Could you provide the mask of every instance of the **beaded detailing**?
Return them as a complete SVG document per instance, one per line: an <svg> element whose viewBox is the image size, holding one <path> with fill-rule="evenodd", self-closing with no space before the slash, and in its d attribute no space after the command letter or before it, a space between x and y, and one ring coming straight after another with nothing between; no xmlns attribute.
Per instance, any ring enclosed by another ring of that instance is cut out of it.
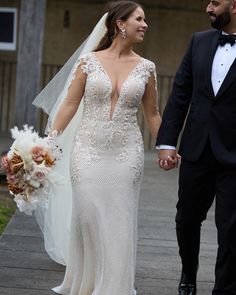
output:
<svg viewBox="0 0 236 295"><path fill-rule="evenodd" d="M142 173L143 159L143 148L142 137L137 122L137 114L149 77L153 74L156 80L155 65L150 61L142 58L131 72L123 83L113 112L111 115L111 99L112 85L109 77L93 52L86 55L78 61L78 65L87 75L87 79L84 97L84 106L81 125L79 126L72 153L72 163L71 172L73 185L81 181L81 170L86 169L91 165L103 160L107 153L113 153L112 161L119 163L129 162L133 158L133 154L136 154L136 161L130 164L130 168L133 172L133 178L134 182L140 178Z"/></svg>

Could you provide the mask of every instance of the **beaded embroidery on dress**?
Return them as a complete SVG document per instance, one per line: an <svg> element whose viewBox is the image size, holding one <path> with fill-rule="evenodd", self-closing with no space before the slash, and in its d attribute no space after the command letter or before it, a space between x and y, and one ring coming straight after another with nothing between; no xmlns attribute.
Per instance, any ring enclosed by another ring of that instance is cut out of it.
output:
<svg viewBox="0 0 236 295"><path fill-rule="evenodd" d="M155 64L143 57L131 72L122 85L117 103L112 114L110 113L111 107L111 94L112 88L110 79L93 52L82 57L78 62L87 78L84 96L84 104L81 124L77 130L71 155L71 174L73 186L73 201L70 244L69 249L69 259L64 280L62 285L53 289L57 294L76 295L135 295L134 286L137 236L137 219L138 201L144 161L143 146L143 140L137 122L137 113L149 78L152 74L156 77Z"/></svg>

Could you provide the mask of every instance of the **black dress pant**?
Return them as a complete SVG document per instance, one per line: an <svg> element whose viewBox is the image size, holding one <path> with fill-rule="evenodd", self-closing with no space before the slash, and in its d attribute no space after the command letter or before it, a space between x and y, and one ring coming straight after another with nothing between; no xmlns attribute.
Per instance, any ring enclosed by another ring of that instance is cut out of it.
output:
<svg viewBox="0 0 236 295"><path fill-rule="evenodd" d="M193 281L196 279L195 275L198 264L198 260L200 244L200 232L202 221L206 219L207 213L215 198L215 217L218 234L218 250L215 271L216 276L214 289L212 294L216 295L231 294L236 294L236 167L228 167L219 163L214 157L209 141L198 161L192 162L182 159L180 168L179 185L179 199L177 204L176 225L177 238L179 246L179 251L182 262L183 270Z"/></svg>

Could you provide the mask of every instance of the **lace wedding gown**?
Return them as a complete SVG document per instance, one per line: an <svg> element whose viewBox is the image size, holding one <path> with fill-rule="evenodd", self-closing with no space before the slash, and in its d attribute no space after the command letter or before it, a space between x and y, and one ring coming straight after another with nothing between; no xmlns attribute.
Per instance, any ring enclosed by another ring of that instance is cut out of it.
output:
<svg viewBox="0 0 236 295"><path fill-rule="evenodd" d="M136 258L137 223L138 200L143 167L143 143L136 116L146 85L151 74L155 75L155 65L149 60L142 58L131 72L123 84L113 113L111 116L111 95L112 87L110 79L99 61L93 52L84 56L78 63L87 75L86 86L84 96L84 106L81 124L76 134L71 155L71 174L73 186L73 202L69 256L65 277L62 285L52 290L59 294L82 295L134 295L135 264Z"/></svg>

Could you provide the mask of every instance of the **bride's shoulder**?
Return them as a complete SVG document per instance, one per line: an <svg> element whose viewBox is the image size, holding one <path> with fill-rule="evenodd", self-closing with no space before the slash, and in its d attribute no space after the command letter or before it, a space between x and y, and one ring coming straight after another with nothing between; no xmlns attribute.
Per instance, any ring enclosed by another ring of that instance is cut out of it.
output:
<svg viewBox="0 0 236 295"><path fill-rule="evenodd" d="M93 52L90 52L82 54L81 53L80 60L85 61L91 60L93 57Z"/></svg>
<svg viewBox="0 0 236 295"><path fill-rule="evenodd" d="M90 66L90 67L94 65L96 60L96 59L95 55L93 51L86 53L81 55L79 59L79 63L85 65Z"/></svg>
<svg viewBox="0 0 236 295"><path fill-rule="evenodd" d="M75 69L81 68L80 69L84 72L82 73L88 74L93 71L94 65L93 57L92 52L88 52L90 53L81 54L77 61L75 65Z"/></svg>
<svg viewBox="0 0 236 295"><path fill-rule="evenodd" d="M150 65L155 66L155 64L152 60L142 57L142 58L147 65Z"/></svg>
<svg viewBox="0 0 236 295"><path fill-rule="evenodd" d="M141 57L143 61L146 68L151 72L156 71L156 65L153 61L143 57Z"/></svg>

